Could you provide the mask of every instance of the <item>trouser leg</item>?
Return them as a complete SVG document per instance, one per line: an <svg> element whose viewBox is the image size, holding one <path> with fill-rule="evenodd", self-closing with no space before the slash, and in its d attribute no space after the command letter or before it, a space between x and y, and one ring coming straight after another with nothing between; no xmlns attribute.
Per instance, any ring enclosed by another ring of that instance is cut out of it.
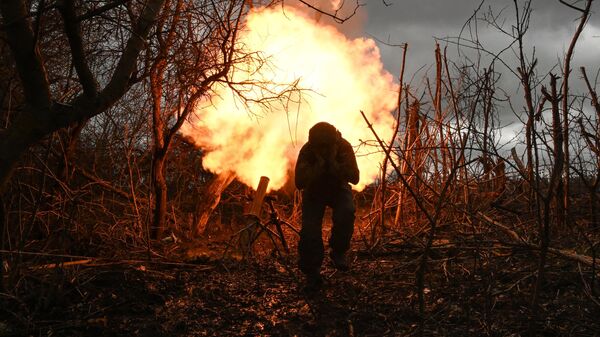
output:
<svg viewBox="0 0 600 337"><path fill-rule="evenodd" d="M302 272L306 274L314 274L319 272L324 256L324 247L322 237L322 221L325 209L325 202L311 198L304 194L302 204L302 227L300 233L300 238L298 246L299 262L299 267Z"/></svg>
<svg viewBox="0 0 600 337"><path fill-rule="evenodd" d="M329 245L333 254L343 255L349 248L354 229L355 209L351 190L349 186L343 188L333 196L331 204L332 210L333 210L332 219L333 224L329 241Z"/></svg>

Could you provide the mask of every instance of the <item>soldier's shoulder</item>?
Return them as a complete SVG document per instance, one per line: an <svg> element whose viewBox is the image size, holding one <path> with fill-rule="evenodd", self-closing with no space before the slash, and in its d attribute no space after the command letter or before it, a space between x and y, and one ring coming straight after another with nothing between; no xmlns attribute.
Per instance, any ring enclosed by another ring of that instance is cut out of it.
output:
<svg viewBox="0 0 600 337"><path fill-rule="evenodd" d="M313 151L311 146L310 146L309 142L306 142L301 148L299 152L299 156L301 154L307 154L312 152Z"/></svg>
<svg viewBox="0 0 600 337"><path fill-rule="evenodd" d="M307 151L310 147L309 142L306 142L305 145L304 143L300 149L300 151Z"/></svg>
<svg viewBox="0 0 600 337"><path fill-rule="evenodd" d="M344 138L340 138L339 141L340 146L342 146L344 148L348 148L352 149L352 147L351 143Z"/></svg>

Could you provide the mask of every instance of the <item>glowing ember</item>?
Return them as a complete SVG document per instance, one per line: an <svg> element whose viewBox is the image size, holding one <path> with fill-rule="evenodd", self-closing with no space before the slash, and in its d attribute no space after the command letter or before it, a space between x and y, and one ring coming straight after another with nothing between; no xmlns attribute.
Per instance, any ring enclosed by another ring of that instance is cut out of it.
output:
<svg viewBox="0 0 600 337"><path fill-rule="evenodd" d="M321 25L302 13L287 7L284 13L281 8L256 10L249 14L246 29L240 36L242 42L248 49L261 51L269 63L258 70L256 65L246 65L248 69L237 69L231 77L237 82L253 80L272 84L263 85L263 90L250 86L244 88L246 97L258 100L265 95L265 89L274 92L281 92L283 84L299 80L298 86L304 90L292 94L292 101L269 106L249 102L245 106L227 86L217 86L213 88L216 94L210 101L198 107L196 118L182 127L182 133L192 138L199 146L207 151L203 165L212 172L234 171L240 180L251 187L256 187L261 175L271 178L270 189L278 189L284 185L294 165L299 149L307 140L309 127L320 121L326 121L336 126L355 149L360 170L360 183L353 188L360 190L376 179L383 154L371 146L365 146L362 142L372 140L373 136L360 115L360 110L364 111L382 138L389 141L394 123L391 113L395 107L397 88L391 75L383 69L378 49L371 39L359 39L349 40L332 26Z"/></svg>

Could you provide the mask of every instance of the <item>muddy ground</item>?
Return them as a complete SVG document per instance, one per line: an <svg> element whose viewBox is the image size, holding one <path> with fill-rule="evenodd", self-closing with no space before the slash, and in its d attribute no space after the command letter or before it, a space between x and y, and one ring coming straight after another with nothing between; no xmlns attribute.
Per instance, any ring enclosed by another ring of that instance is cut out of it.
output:
<svg viewBox="0 0 600 337"><path fill-rule="evenodd" d="M424 317L420 316L415 274L421 256L424 234L390 233L374 247L368 247L356 232L351 257L353 262L351 272L334 271L329 261L325 261L323 271L326 281L321 292L308 293L303 290L303 280L295 266L296 255L293 239L290 255L262 254L241 262L221 254L195 254L196 258L188 258L195 244L167 243L148 262L143 248L116 259L96 259L68 266L31 264L12 276L15 287L1 294L0 336L26 335L33 336L365 336L395 336L418 335L420 326L425 336L525 336L531 326L531 293L536 277L538 251L513 242L499 231L479 230L475 233L455 225L441 227L430 255L423 292L425 307ZM535 327L540 335L575 336L600 336L600 305L597 278L592 280L590 267L558 256L550 255ZM592 296L591 281L596 281ZM224 251L212 246L212 252Z"/></svg>

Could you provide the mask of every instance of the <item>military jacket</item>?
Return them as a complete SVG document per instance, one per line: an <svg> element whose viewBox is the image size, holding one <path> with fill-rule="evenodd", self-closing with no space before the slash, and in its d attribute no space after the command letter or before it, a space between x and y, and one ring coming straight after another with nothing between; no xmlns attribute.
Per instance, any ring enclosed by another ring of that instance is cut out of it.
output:
<svg viewBox="0 0 600 337"><path fill-rule="evenodd" d="M318 193L327 192L345 186L349 183L356 184L359 182L359 171L354 152L350 143L340 136L336 142L337 150L332 158L318 158L318 153L311 142L307 142L300 150L295 169L295 184L298 189L306 191L310 193Z"/></svg>

